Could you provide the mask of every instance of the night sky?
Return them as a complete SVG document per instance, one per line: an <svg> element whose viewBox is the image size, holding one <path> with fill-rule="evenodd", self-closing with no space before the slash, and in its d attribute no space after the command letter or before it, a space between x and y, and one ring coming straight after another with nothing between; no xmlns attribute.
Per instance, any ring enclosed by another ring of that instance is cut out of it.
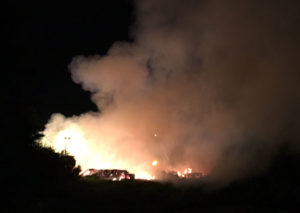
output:
<svg viewBox="0 0 300 213"><path fill-rule="evenodd" d="M29 1L19 1L9 1L8 8L9 13L5 18L5 34L9 40L5 42L8 48L8 54L6 54L9 72L3 71L5 77L3 89L3 94L9 97L10 101L14 101L21 105L27 105L34 108L38 115L42 123L46 123L52 113L56 112L60 112L68 116L81 113L92 110L93 111L97 110L95 106L90 100L90 93L81 89L80 85L76 84L72 81L68 70L68 66L74 56L83 55L105 54L109 47L117 40L130 40L129 31L129 27L134 20L133 6L131 1L97 1L93 0L83 1L45 1L41 2Z"/></svg>

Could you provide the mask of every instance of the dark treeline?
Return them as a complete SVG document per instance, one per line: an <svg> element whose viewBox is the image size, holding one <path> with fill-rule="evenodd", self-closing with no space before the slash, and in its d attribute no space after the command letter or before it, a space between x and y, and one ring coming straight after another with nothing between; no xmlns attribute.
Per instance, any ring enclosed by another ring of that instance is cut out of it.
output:
<svg viewBox="0 0 300 213"><path fill-rule="evenodd" d="M5 201L1 207L11 212L18 212L22 210L30 209L50 194L54 190L64 187L77 179L81 168L75 166L76 162L73 157L62 153L56 153L50 148L41 147L37 142L42 135L38 134L42 128L34 108L24 101L10 97L2 95L1 99L2 113L1 123L2 129L1 146L1 183L3 186L1 191Z"/></svg>

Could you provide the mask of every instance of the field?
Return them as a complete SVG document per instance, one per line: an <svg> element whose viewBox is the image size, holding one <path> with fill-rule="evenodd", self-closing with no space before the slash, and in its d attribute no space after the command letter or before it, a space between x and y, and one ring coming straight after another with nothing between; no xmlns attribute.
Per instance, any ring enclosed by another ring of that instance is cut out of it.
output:
<svg viewBox="0 0 300 213"><path fill-rule="evenodd" d="M94 178L84 178L77 182L55 190L52 190L53 194L48 194L44 197L39 197L39 202L29 208L29 212L294 212L297 207L297 190L285 189L288 184L279 183L274 189L275 184L266 179L261 178L257 178L242 182L232 184L224 188L212 190L202 183L179 183L175 184L164 182L144 181L140 180L130 181L108 181L98 180Z"/></svg>

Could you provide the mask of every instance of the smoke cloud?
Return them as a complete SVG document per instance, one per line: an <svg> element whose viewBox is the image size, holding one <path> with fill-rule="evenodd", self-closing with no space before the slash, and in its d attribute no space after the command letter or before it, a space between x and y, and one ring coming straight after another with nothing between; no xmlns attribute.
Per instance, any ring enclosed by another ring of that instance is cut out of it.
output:
<svg viewBox="0 0 300 213"><path fill-rule="evenodd" d="M105 56L76 56L69 66L73 81L82 85L83 89L91 92L93 101L99 108L99 113L88 113L68 118L60 114L54 114L45 128L45 143L54 145L59 151L64 147L58 138L61 132L73 136L66 148L84 168L123 168L141 175L150 173L153 169L151 163L154 158L158 160L160 169L180 169L186 167L192 167L194 171L208 173L212 180L229 181L259 172L266 168L274 152L286 141L293 142L293 149L297 149L299 140L299 92L300 68L299 51L300 7L297 1L246 1L189 0L184 2L177 0L144 0L136 2L136 23L131 27L134 42L115 42ZM71 143L77 144L73 150Z"/></svg>

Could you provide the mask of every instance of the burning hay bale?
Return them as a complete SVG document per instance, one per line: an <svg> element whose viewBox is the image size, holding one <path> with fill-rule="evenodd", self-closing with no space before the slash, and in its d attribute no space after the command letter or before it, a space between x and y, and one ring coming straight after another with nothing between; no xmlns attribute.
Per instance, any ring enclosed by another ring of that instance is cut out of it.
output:
<svg viewBox="0 0 300 213"><path fill-rule="evenodd" d="M157 179L165 180L170 181L187 180L194 180L199 179L203 177L203 174L200 172L192 172L192 169L187 169L182 172L174 170L167 170L159 172L158 176L157 174Z"/></svg>

